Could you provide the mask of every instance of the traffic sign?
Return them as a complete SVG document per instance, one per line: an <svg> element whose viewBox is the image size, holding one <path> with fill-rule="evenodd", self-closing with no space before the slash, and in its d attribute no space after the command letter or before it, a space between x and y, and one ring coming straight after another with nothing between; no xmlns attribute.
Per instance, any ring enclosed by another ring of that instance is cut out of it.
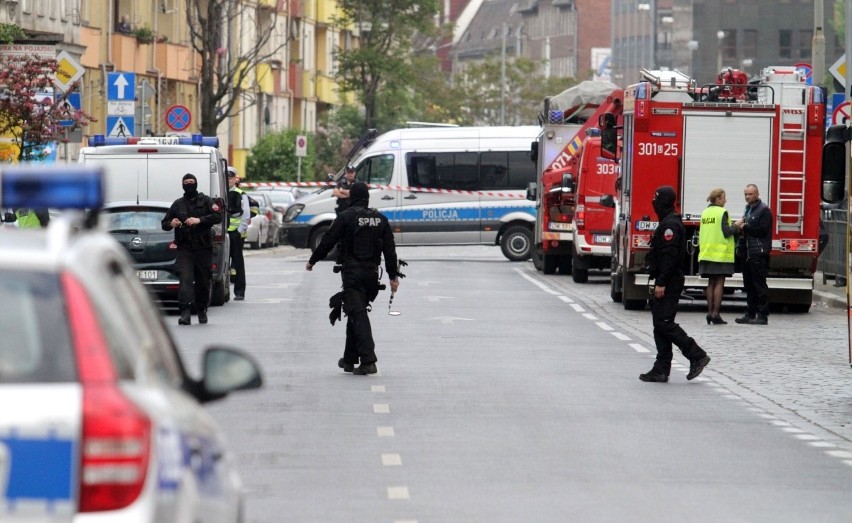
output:
<svg viewBox="0 0 852 523"><path fill-rule="evenodd" d="M80 92L73 92L66 95L56 94L54 103L59 104L57 108L62 115L69 115L82 109ZM73 127L75 122L73 119L64 119L59 121L59 125L63 127Z"/></svg>
<svg viewBox="0 0 852 523"><path fill-rule="evenodd" d="M850 116L852 116L852 106L850 106L850 102L846 101L837 106L834 110L832 117L832 121L833 125L844 124L851 119Z"/></svg>
<svg viewBox="0 0 852 523"><path fill-rule="evenodd" d="M135 123L134 117L130 116L107 116L106 121L106 127L108 131L108 136L115 137L129 137L134 135Z"/></svg>
<svg viewBox="0 0 852 523"><path fill-rule="evenodd" d="M107 115L117 116L132 115L135 109L135 102L131 101L107 101Z"/></svg>
<svg viewBox="0 0 852 523"><path fill-rule="evenodd" d="M831 67L830 65L829 71L832 75L842 86L846 87L846 56L844 53Z"/></svg>
<svg viewBox="0 0 852 523"><path fill-rule="evenodd" d="M131 101L135 100L135 73L119 72L108 73L107 99L111 101Z"/></svg>
<svg viewBox="0 0 852 523"><path fill-rule="evenodd" d="M296 138L295 156L300 157L305 157L307 154L307 137L304 135L298 135Z"/></svg>
<svg viewBox="0 0 852 523"><path fill-rule="evenodd" d="M191 122L191 113L187 107L180 105L174 105L169 107L166 113L166 125L171 129L178 132L186 130L189 126Z"/></svg>
<svg viewBox="0 0 852 523"><path fill-rule="evenodd" d="M796 69L802 71L805 77L807 85L813 85L813 71L812 67L810 63L800 62L795 65Z"/></svg>
<svg viewBox="0 0 852 523"><path fill-rule="evenodd" d="M56 56L57 68L53 80L55 85L64 92L68 90L72 84L81 78L85 72L85 68L67 51L63 50Z"/></svg>

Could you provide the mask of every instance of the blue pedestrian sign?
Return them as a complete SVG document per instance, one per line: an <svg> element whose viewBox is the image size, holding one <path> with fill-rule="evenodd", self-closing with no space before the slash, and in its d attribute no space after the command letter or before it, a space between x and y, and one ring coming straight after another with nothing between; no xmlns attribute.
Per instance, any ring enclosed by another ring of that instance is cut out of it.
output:
<svg viewBox="0 0 852 523"><path fill-rule="evenodd" d="M106 128L109 137L130 137L134 135L135 123L135 118L127 116L106 116Z"/></svg>
<svg viewBox="0 0 852 523"><path fill-rule="evenodd" d="M119 72L108 73L107 99L111 101L131 101L135 100L135 91L136 87L135 80L135 73Z"/></svg>
<svg viewBox="0 0 852 523"><path fill-rule="evenodd" d="M63 93L55 93L55 104L58 104L57 108L63 116L82 110L81 97L80 92L73 92L66 95ZM59 125L63 127L71 127L75 124L73 119L64 119L59 121Z"/></svg>

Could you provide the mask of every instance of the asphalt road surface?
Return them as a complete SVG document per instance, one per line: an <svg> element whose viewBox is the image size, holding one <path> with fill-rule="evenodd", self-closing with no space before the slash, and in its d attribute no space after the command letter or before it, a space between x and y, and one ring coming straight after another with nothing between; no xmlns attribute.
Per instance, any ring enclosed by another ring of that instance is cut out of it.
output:
<svg viewBox="0 0 852 523"><path fill-rule="evenodd" d="M637 378L651 367L654 352L649 311L627 311L610 301L607 277L592 277L587 285L576 285L566 276L544 276L527 263L511 263L490 247L400 247L399 255L410 263L393 304L402 316L388 316L388 291L380 292L371 315L379 362L378 376L351 376L337 368L345 334L345 326L328 324L328 298L341 287L326 261L306 273L307 251L280 248L249 255L246 300L211 309L209 325L171 326L191 370L196 370L203 346L225 343L249 350L263 366L266 385L261 391L240 394L211 405L211 411L227 432L247 489L247 522L684 522L765 522L848 521L852 516L852 413L845 310L815 307L809 314L771 315L769 327L734 325L742 306L734 301L722 311L730 325L706 326L703 303L685 304L678 320L713 358L700 378L687 382L688 362L678 353L669 384L647 384Z"/></svg>

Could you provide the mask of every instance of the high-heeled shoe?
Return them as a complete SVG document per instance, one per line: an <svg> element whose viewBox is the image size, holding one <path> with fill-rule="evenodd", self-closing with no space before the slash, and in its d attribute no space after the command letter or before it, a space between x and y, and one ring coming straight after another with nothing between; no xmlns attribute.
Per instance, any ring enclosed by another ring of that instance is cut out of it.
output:
<svg viewBox="0 0 852 523"><path fill-rule="evenodd" d="M707 324L709 325L711 324L713 320L713 316L711 314L707 314L706 317Z"/></svg>
<svg viewBox="0 0 852 523"><path fill-rule="evenodd" d="M709 317L709 321L715 325L726 324L729 322L727 322L720 317L722 316L715 316L713 317Z"/></svg>

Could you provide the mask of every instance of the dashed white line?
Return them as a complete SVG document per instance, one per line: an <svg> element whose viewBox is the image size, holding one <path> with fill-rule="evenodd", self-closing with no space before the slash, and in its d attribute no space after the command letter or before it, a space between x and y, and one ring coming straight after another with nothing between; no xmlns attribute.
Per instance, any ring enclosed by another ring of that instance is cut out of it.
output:
<svg viewBox="0 0 852 523"><path fill-rule="evenodd" d="M651 351L640 344L636 343L632 343L628 345L636 351L642 353L648 353Z"/></svg>
<svg viewBox="0 0 852 523"><path fill-rule="evenodd" d="M618 339L624 341L628 341L632 339L628 336L622 333L613 331L609 333Z"/></svg>
<svg viewBox="0 0 852 523"><path fill-rule="evenodd" d="M372 385L371 387L371 391L376 393L381 392L386 392L385 386L383 385Z"/></svg>
<svg viewBox="0 0 852 523"><path fill-rule="evenodd" d="M569 303L573 303L573 300L569 297L564 295L560 295L559 298L561 300L564 302Z"/></svg>
<svg viewBox="0 0 852 523"><path fill-rule="evenodd" d="M398 486L396 487L387 487L388 499L410 499L408 488L404 486Z"/></svg>
<svg viewBox="0 0 852 523"><path fill-rule="evenodd" d="M555 295L560 295L560 293L554 290L549 287L526 274L520 269L515 268L515 271L523 277L538 287L542 290L550 294Z"/></svg>
<svg viewBox="0 0 852 523"><path fill-rule="evenodd" d="M820 439L816 436L809 434L795 434L794 437L800 440L807 441L813 441L818 440Z"/></svg>
<svg viewBox="0 0 852 523"><path fill-rule="evenodd" d="M580 313L584 312L584 309L578 304L572 303L571 306L575 311Z"/></svg>
<svg viewBox="0 0 852 523"><path fill-rule="evenodd" d="M584 312L583 317L591 321L596 321L598 318L592 314L590 313L585 313Z"/></svg>
<svg viewBox="0 0 852 523"><path fill-rule="evenodd" d="M804 432L804 431L796 427L795 427L789 426L791 427L782 427L781 430L782 430L789 433L799 434Z"/></svg>
<svg viewBox="0 0 852 523"><path fill-rule="evenodd" d="M602 322L596 322L596 325L601 329L605 331L612 331L615 329L607 324L608 323Z"/></svg>
<svg viewBox="0 0 852 523"><path fill-rule="evenodd" d="M375 404L374 403L373 408L374 413L388 413L390 412L389 405L387 404Z"/></svg>
<svg viewBox="0 0 852 523"><path fill-rule="evenodd" d="M377 429L377 436L382 437L395 437L395 431L392 426L378 426Z"/></svg>
<svg viewBox="0 0 852 523"><path fill-rule="evenodd" d="M852 452L840 450L830 450L825 453L833 457L845 459L849 459L852 458Z"/></svg>
<svg viewBox="0 0 852 523"><path fill-rule="evenodd" d="M402 462L400 454L381 454L382 466L401 466Z"/></svg>
<svg viewBox="0 0 852 523"><path fill-rule="evenodd" d="M807 444L814 447L823 448L831 448L835 447L835 445L831 443L823 441L811 441Z"/></svg>

